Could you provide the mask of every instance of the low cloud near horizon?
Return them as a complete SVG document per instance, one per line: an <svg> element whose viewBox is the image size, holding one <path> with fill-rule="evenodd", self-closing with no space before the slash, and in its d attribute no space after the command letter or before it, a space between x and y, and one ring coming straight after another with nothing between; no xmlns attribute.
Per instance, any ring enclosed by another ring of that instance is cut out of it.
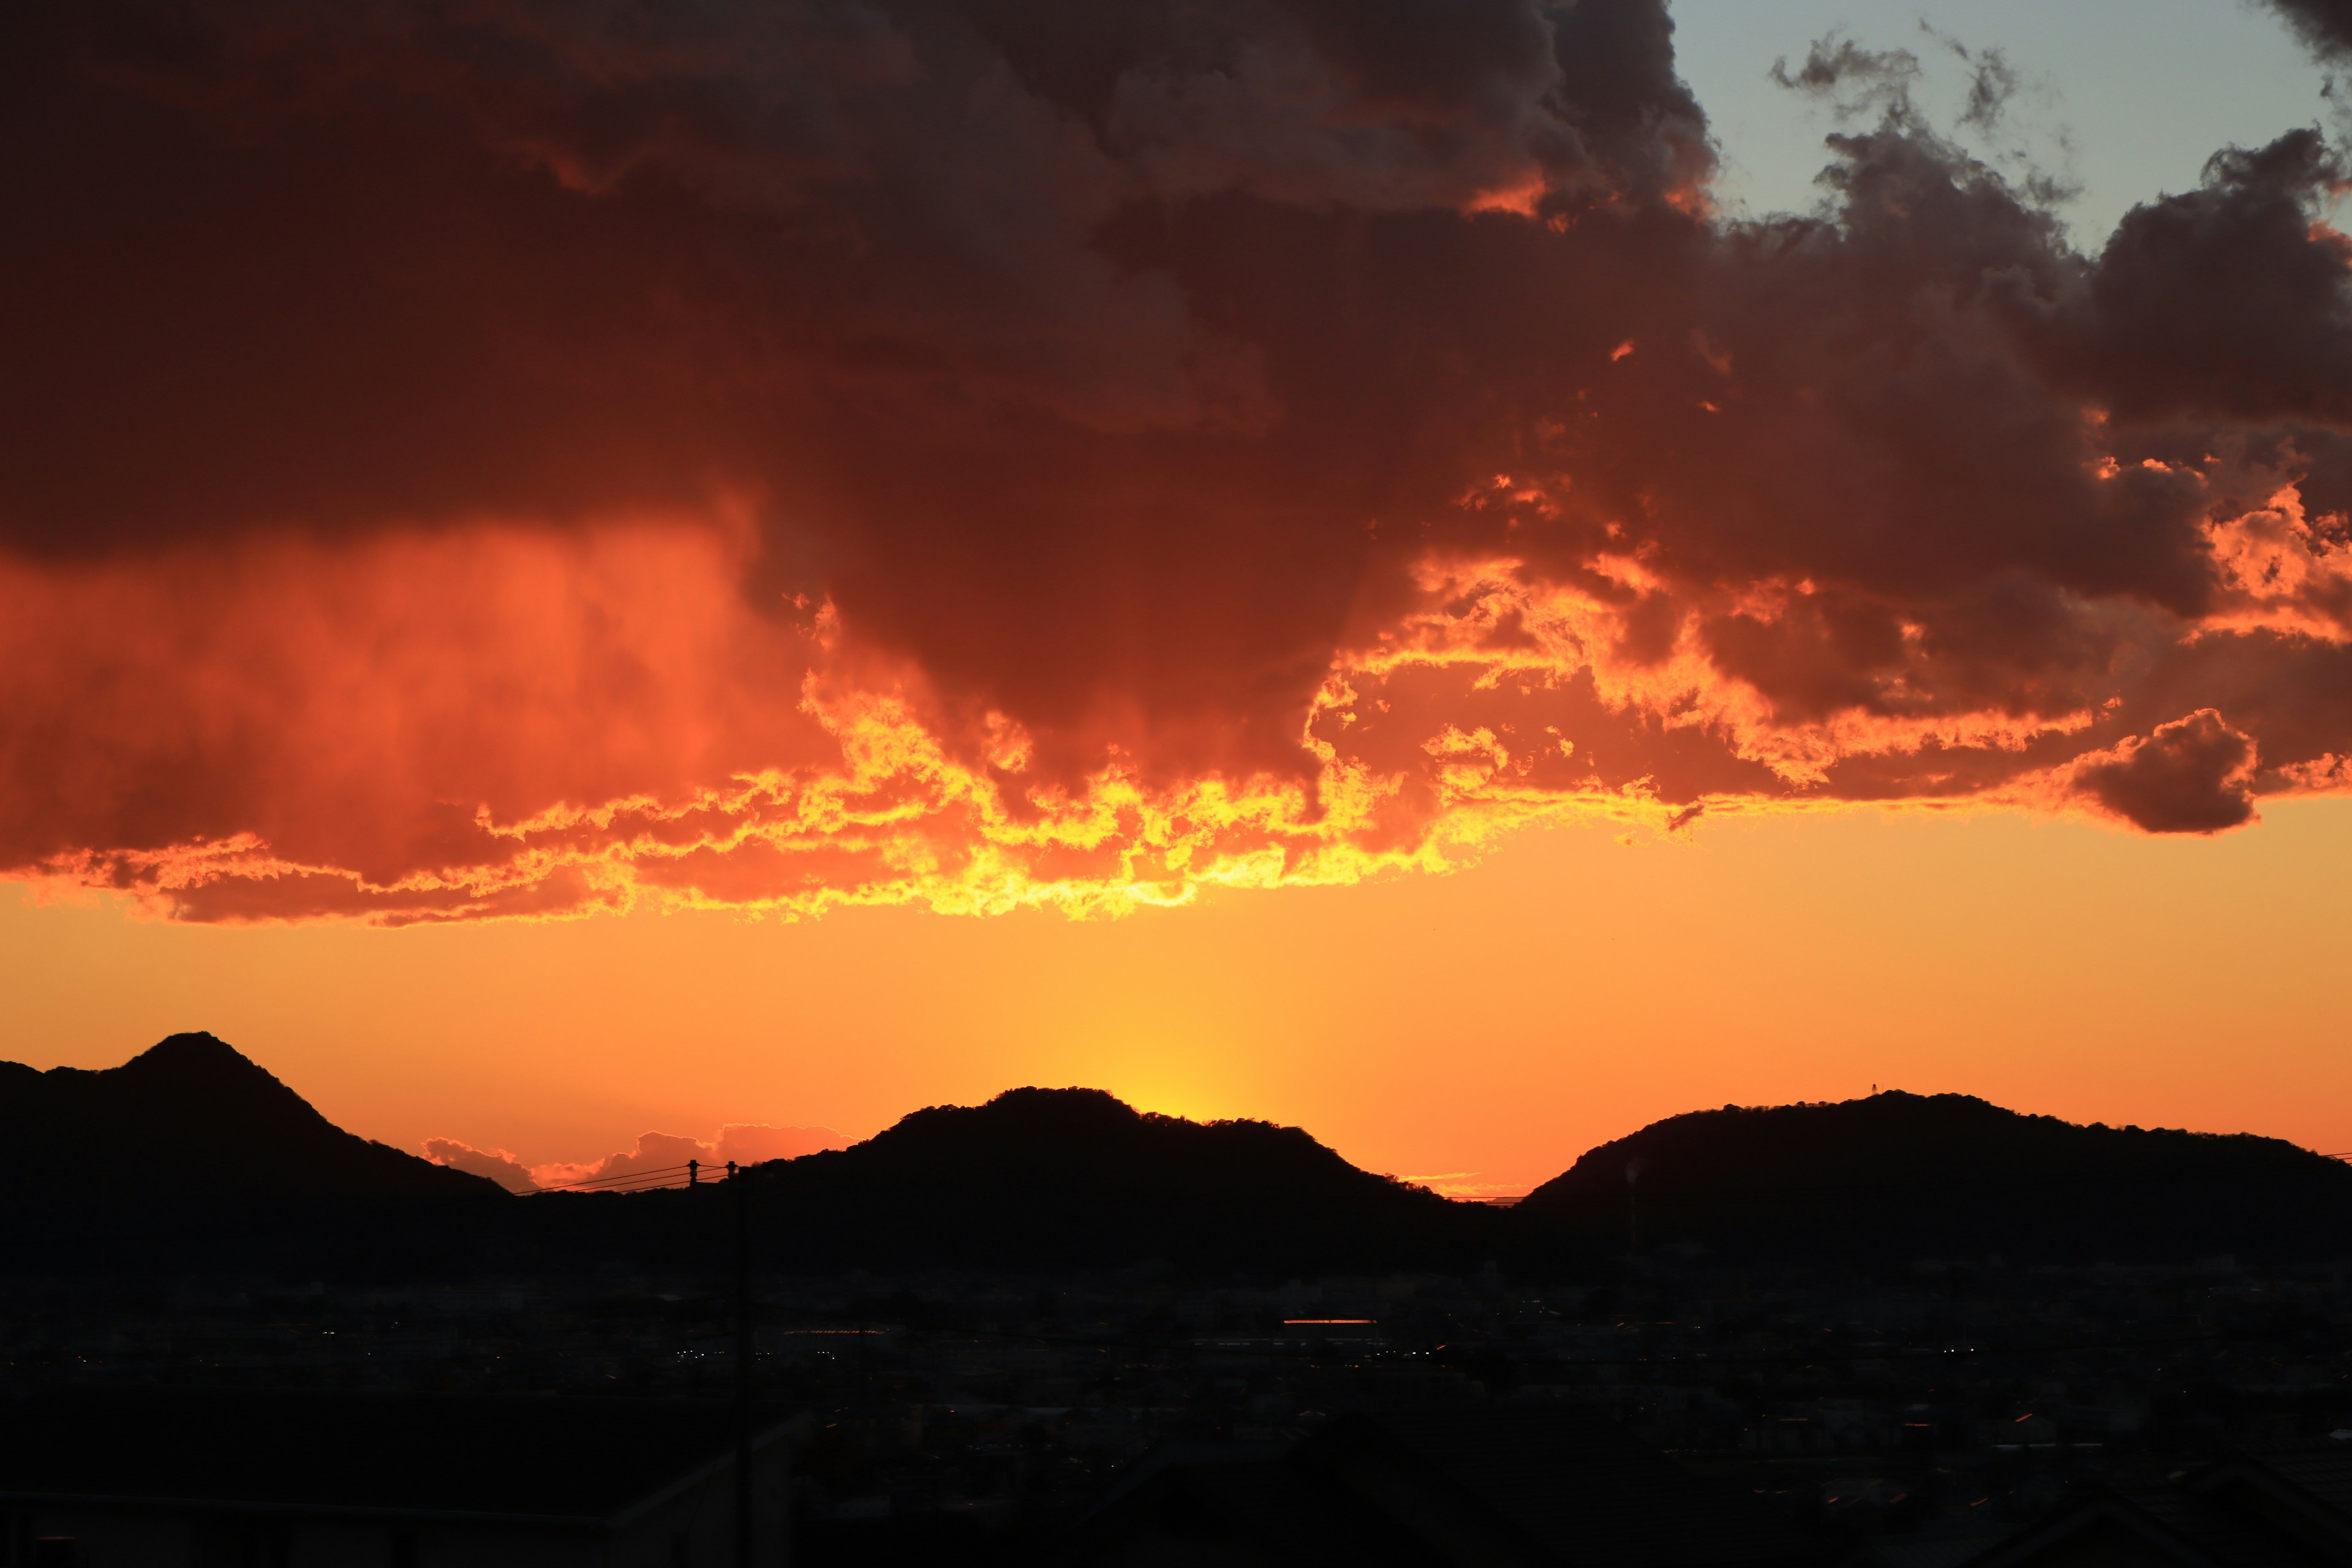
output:
<svg viewBox="0 0 2352 1568"><path fill-rule="evenodd" d="M427 1160L492 1179L513 1192L531 1192L583 1182L664 1171L698 1159L708 1171L722 1173L730 1161L744 1164L794 1158L824 1150L845 1148L853 1141L827 1127L780 1127L764 1124L725 1124L708 1140L656 1131L641 1133L635 1147L587 1162L552 1162L527 1164L510 1150L478 1148L457 1139L428 1138L421 1148Z"/></svg>
<svg viewBox="0 0 2352 1568"><path fill-rule="evenodd" d="M1330 883L1455 864L1532 821L1650 826L1874 803L2075 814L2142 833L2219 834L2256 823L2264 798L2352 788L2352 247L2329 217L2352 170L2309 103L2078 248L2042 184L1980 163L1912 102L1906 54L1825 42L1780 79L1843 109L1813 212L1738 221L1717 212L1708 114L1678 74L1666 1L714 0L689 5L224 0L26 0L0 15L0 877L121 893L173 920L427 922L692 906L803 916L845 903L1114 913L1217 888ZM2333 0L2276 0L2273 18L2334 61L2352 35ZM1994 127L2006 78L1988 67L1968 113Z"/></svg>
<svg viewBox="0 0 2352 1568"><path fill-rule="evenodd" d="M1512 1202L1525 1195L1531 1188L1532 1183L1489 1180L1485 1173L1471 1171L1402 1176L1397 1179L1411 1184L1426 1187L1442 1195L1458 1200L1489 1202Z"/></svg>

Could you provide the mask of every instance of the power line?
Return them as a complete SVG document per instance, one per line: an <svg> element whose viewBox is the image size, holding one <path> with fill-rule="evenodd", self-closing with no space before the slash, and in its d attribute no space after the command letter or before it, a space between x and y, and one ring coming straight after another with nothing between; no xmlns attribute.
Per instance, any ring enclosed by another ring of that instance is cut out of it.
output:
<svg viewBox="0 0 2352 1568"><path fill-rule="evenodd" d="M537 1190L542 1193L564 1191L616 1190L628 1186L687 1184L698 1162L690 1162L670 1166L641 1171L617 1173L604 1176L582 1178L575 1181L541 1185Z"/></svg>
<svg viewBox="0 0 2352 1568"><path fill-rule="evenodd" d="M675 1165L540 1185L520 1195L528 1196L563 1192L585 1193L637 1191L702 1184L706 1181L713 1184L751 1169L730 1161L722 1170L710 1163L696 1160Z"/></svg>

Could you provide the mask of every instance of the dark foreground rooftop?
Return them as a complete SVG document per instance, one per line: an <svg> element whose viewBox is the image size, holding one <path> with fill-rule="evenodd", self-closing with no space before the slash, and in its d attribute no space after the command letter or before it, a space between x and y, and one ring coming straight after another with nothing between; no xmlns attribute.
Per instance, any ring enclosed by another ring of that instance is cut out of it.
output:
<svg viewBox="0 0 2352 1568"><path fill-rule="evenodd" d="M2330 1568L2352 1560L2352 1444L2340 1441L2243 1453L2178 1477L2166 1487L2093 1487L2084 1489L2035 1523L1971 1562L1969 1568L2071 1568L2094 1562L2105 1568Z"/></svg>
<svg viewBox="0 0 2352 1568"><path fill-rule="evenodd" d="M1069 1560L1092 1564L1189 1560L1307 1564L1393 1563L1574 1564L1579 1568L1776 1568L1822 1561L1825 1546L1749 1492L1696 1474L1597 1415L1570 1406L1374 1414L1341 1419L1289 1449L1174 1447L1146 1464L1074 1532Z"/></svg>
<svg viewBox="0 0 2352 1568"><path fill-rule="evenodd" d="M732 1459L737 1429L734 1405L711 1400L282 1391L77 1388L37 1393L0 1402L0 1499L103 1502L605 1523ZM755 1445L765 1449L791 1431L790 1412L769 1406L755 1411Z"/></svg>

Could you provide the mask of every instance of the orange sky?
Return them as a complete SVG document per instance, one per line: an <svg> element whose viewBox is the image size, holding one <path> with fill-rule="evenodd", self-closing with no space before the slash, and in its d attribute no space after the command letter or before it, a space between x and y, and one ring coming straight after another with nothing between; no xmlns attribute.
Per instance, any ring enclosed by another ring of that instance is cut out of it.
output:
<svg viewBox="0 0 2352 1568"><path fill-rule="evenodd" d="M212 1028L356 1131L410 1148L436 1134L544 1160L595 1158L653 1129L706 1136L721 1122L822 1123L862 1136L922 1102L971 1101L1019 1083L1100 1085L1151 1110L1297 1121L1370 1169L1512 1185L1549 1177L1587 1146L1662 1115L1708 1104L1847 1097L1880 1085L1963 1091L2068 1118L2273 1133L2326 1150L2352 1149L2352 1065L2342 973L2352 801L2271 802L2259 827L2213 838L2164 838L2007 814L1835 816L1706 826L1694 842L1623 847L1601 831L1537 831L1457 875L1210 898L1202 907L1086 922L1035 912L986 920L857 909L799 925L705 913L383 931L341 925L216 929L131 920L106 906L34 908L18 889L0 894L0 1037L35 1065L108 1066L172 1029Z"/></svg>
<svg viewBox="0 0 2352 1568"><path fill-rule="evenodd" d="M219 1032L360 1131L568 1163L737 1122L873 1131L911 1108L1030 1083L1100 1085L1154 1109L1297 1121L1375 1169L1508 1189L1551 1175L1590 1143L1693 1105L1954 1088L2070 1116L2263 1131L2351 1149L2333 994L2352 791L2352 239L2337 225L2352 163L2319 75L2352 57L2352 27L2291 0L2151 29L2229 113L2182 115L2109 45L2121 8L1993 8L2023 40L1841 33L1820 5L1112 0L1076 7L865 0L580 9L515 0L288 10L258 0L93 15L57 0L12 11L0 97L44 133L0 148L0 1053L100 1066L179 1028ZM2095 158L2085 207L2042 59L2101 79L2083 147L2164 144L2163 158ZM1765 183L1732 142L1766 92L1795 142Z"/></svg>

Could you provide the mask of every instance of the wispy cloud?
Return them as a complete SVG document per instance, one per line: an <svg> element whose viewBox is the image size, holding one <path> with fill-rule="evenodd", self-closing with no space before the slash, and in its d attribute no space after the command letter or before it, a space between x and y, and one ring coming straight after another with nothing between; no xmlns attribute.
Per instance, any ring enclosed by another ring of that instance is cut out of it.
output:
<svg viewBox="0 0 2352 1568"><path fill-rule="evenodd" d="M733 1123L722 1125L708 1140L649 1131L640 1135L633 1148L585 1162L546 1162L529 1165L509 1150L477 1148L456 1139L427 1138L421 1150L430 1160L495 1179L513 1192L533 1191L581 1182L665 1171L694 1160L717 1172L731 1162L745 1164L793 1158L824 1150L847 1147L851 1140L828 1128Z"/></svg>
<svg viewBox="0 0 2352 1568"><path fill-rule="evenodd" d="M1403 1176L1397 1179L1414 1184L1427 1187L1445 1196L1463 1200L1491 1201L1515 1200L1531 1191L1531 1183L1488 1180L1482 1173L1473 1171Z"/></svg>

